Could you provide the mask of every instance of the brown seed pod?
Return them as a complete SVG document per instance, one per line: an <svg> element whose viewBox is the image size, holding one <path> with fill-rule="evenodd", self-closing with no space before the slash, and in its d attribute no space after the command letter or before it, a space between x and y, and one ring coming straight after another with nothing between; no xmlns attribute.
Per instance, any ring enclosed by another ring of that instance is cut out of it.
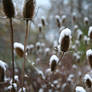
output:
<svg viewBox="0 0 92 92"><path fill-rule="evenodd" d="M56 68L57 64L55 60L53 60L51 64L51 71L54 71Z"/></svg>
<svg viewBox="0 0 92 92"><path fill-rule="evenodd" d="M24 51L20 48L17 47L15 50L17 54L19 57L23 57L24 55Z"/></svg>
<svg viewBox="0 0 92 92"><path fill-rule="evenodd" d="M14 44L14 48L15 52L19 57L23 57L24 55L24 45L20 43L16 42Z"/></svg>
<svg viewBox="0 0 92 92"><path fill-rule="evenodd" d="M50 59L50 63L51 71L55 71L57 65L59 60L57 56L56 55L52 55Z"/></svg>
<svg viewBox="0 0 92 92"><path fill-rule="evenodd" d="M89 55L88 58L89 63L91 68L92 68L92 55Z"/></svg>
<svg viewBox="0 0 92 92"><path fill-rule="evenodd" d="M62 40L61 45L61 51L67 52L66 51L68 50L70 41L69 36L65 36Z"/></svg>
<svg viewBox="0 0 92 92"><path fill-rule="evenodd" d="M46 21L44 16L41 17L41 22L44 27L46 25Z"/></svg>
<svg viewBox="0 0 92 92"><path fill-rule="evenodd" d="M0 82L4 82L4 70L1 66L0 69Z"/></svg>
<svg viewBox="0 0 92 92"><path fill-rule="evenodd" d="M3 7L5 15L9 18L10 18L14 17L15 13L14 5L13 4L12 0L3 0Z"/></svg>
<svg viewBox="0 0 92 92"><path fill-rule="evenodd" d="M23 17L28 19L25 20L32 20L32 19L34 15L35 5L35 1L33 0L25 0L25 3L23 11Z"/></svg>
<svg viewBox="0 0 92 92"><path fill-rule="evenodd" d="M90 88L91 88L92 84L90 80L88 79L87 78L86 83L87 87Z"/></svg>
<svg viewBox="0 0 92 92"><path fill-rule="evenodd" d="M71 30L67 28L63 30L62 29L59 39L60 50L64 52L66 52L68 50L70 42L71 36Z"/></svg>

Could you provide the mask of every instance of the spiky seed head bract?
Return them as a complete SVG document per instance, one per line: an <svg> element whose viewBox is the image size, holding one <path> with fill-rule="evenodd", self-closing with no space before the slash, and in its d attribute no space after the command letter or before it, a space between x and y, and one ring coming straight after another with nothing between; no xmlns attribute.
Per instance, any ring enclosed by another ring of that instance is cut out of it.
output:
<svg viewBox="0 0 92 92"><path fill-rule="evenodd" d="M12 0L4 0L2 1L3 3L3 7L5 15L9 18L10 18L14 17L15 13L14 5L13 4Z"/></svg>

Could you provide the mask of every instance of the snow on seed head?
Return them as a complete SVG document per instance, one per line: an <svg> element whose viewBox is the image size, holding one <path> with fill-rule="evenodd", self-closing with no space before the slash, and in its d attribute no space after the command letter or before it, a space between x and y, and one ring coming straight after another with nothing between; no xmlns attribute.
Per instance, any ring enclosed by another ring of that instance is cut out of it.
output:
<svg viewBox="0 0 92 92"><path fill-rule="evenodd" d="M59 38L59 42L61 51L67 52L66 51L68 50L70 42L71 36L71 30L67 28L63 30L62 31Z"/></svg>
<svg viewBox="0 0 92 92"><path fill-rule="evenodd" d="M46 24L46 19L43 15L41 18L41 22L44 27Z"/></svg>
<svg viewBox="0 0 92 92"><path fill-rule="evenodd" d="M83 87L79 86L78 85L75 89L76 92L86 92L86 91Z"/></svg>
<svg viewBox="0 0 92 92"><path fill-rule="evenodd" d="M21 43L15 42L14 45L14 50L16 54L20 57L23 57L24 55L24 45Z"/></svg>
<svg viewBox="0 0 92 92"><path fill-rule="evenodd" d="M91 88L92 84L92 78L89 74L85 74L84 78L83 79L84 83L86 84L88 88Z"/></svg>
<svg viewBox="0 0 92 92"><path fill-rule="evenodd" d="M2 67L6 72L6 69L8 65L4 62L1 60L0 61L0 67Z"/></svg>
<svg viewBox="0 0 92 92"><path fill-rule="evenodd" d="M59 59L56 55L52 55L50 58L50 63L49 64L51 68L51 71L54 71L59 60Z"/></svg>
<svg viewBox="0 0 92 92"><path fill-rule="evenodd" d="M60 17L61 16L57 15L55 17L57 24L58 27L62 26L61 25L60 21Z"/></svg>
<svg viewBox="0 0 92 92"><path fill-rule="evenodd" d="M87 49L86 55L89 62L91 69L92 67L92 50L90 48L88 51Z"/></svg>
<svg viewBox="0 0 92 92"><path fill-rule="evenodd" d="M62 23L65 23L66 19L66 15L63 15L62 18Z"/></svg>
<svg viewBox="0 0 92 92"><path fill-rule="evenodd" d="M84 17L84 22L87 26L89 21L88 17Z"/></svg>
<svg viewBox="0 0 92 92"><path fill-rule="evenodd" d="M88 35L90 38L91 40L92 38L92 26L89 27Z"/></svg>

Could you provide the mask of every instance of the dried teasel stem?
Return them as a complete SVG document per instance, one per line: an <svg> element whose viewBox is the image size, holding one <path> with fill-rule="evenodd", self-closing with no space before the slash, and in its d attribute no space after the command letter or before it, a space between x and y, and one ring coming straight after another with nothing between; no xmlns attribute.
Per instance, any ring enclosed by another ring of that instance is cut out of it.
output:
<svg viewBox="0 0 92 92"><path fill-rule="evenodd" d="M25 20L26 18L26 31L24 43L24 56L23 69L21 70L23 70L22 74L23 72L22 78L23 76L22 81L22 88L24 85L24 72L25 68L26 54L26 48L27 44L28 32L29 34L28 29L28 23L30 19L31 21L34 15L35 5L34 3L36 2L33 0L25 0L25 3L23 11L23 16Z"/></svg>
<svg viewBox="0 0 92 92"><path fill-rule="evenodd" d="M14 81L14 74L15 76L14 67L14 44L13 46L14 42L13 36L14 38L13 33L14 31L13 30L12 19L9 19L10 23L10 29L11 27L10 33L11 39L11 43L12 55L12 73L13 83Z"/></svg>
<svg viewBox="0 0 92 92"><path fill-rule="evenodd" d="M10 29L11 42L12 56L12 77L14 83L14 49L13 42L14 44L13 37L13 31L12 18L14 17L15 13L14 6L12 0L3 0L2 4L3 2L3 6L4 12L8 19L9 19L10 25L11 31Z"/></svg>

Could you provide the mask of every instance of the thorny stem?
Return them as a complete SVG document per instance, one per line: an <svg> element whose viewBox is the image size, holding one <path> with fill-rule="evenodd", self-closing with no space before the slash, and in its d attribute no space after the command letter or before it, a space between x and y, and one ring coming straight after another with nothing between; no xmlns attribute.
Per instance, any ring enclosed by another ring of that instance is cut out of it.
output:
<svg viewBox="0 0 92 92"><path fill-rule="evenodd" d="M22 74L23 72L22 77L22 88L24 85L24 74L25 68L26 56L26 48L27 44L28 32L29 34L28 29L28 20L26 20L26 32L24 42L24 58L23 67L22 71L23 69Z"/></svg>
<svg viewBox="0 0 92 92"><path fill-rule="evenodd" d="M14 42L13 36L14 38L13 34L14 32L12 22L12 18L9 19L10 24L10 28L11 28L10 32L11 42L11 46L12 58L12 74L13 84L14 82L14 73L15 75L14 68L14 44L13 46Z"/></svg>

